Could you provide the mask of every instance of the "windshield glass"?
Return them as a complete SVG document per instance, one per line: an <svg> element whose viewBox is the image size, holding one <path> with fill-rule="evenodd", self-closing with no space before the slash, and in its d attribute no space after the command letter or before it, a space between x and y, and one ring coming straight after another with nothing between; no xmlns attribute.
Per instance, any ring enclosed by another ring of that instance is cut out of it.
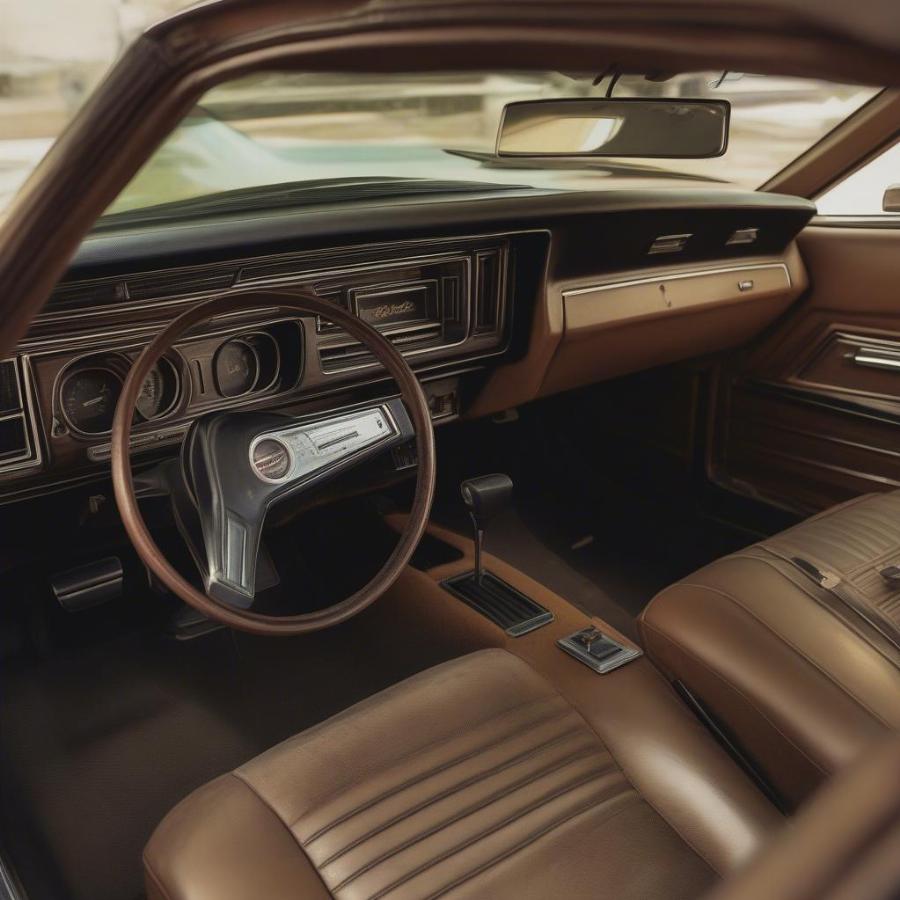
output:
<svg viewBox="0 0 900 900"><path fill-rule="evenodd" d="M741 187L756 188L875 95L875 89L791 78L700 72L654 82L640 76L623 76L614 84L614 96L727 98L732 103L731 138L725 156L704 160L512 160L494 158L495 139L504 104L523 99L604 96L610 79L554 73L511 72L413 75L262 74L225 84L208 93L109 209L109 214L242 190L229 201L246 198L247 188L289 183L313 188L293 195L294 204L336 200L328 192L343 185L337 200L350 195L346 187L352 182L372 190L371 180L378 180L384 194L408 192L409 179L449 182L481 183L492 188L513 185L558 189L585 189L613 176L664 174L715 179Z"/></svg>

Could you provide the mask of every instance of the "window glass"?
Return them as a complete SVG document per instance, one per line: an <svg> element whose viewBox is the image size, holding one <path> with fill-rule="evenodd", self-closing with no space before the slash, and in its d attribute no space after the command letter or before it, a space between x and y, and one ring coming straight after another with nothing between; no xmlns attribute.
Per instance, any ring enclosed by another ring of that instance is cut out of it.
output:
<svg viewBox="0 0 900 900"><path fill-rule="evenodd" d="M820 216L846 216L859 217L863 216L896 217L900 220L900 213L885 213L882 208L884 191L891 185L900 184L900 144L899 142L820 196L816 201Z"/></svg>
<svg viewBox="0 0 900 900"><path fill-rule="evenodd" d="M494 157L497 130L505 103L527 99L605 96L610 80L582 73L496 71L492 72L395 74L270 72L257 74L218 86L203 97L192 115L171 136L107 212L113 214L270 185L307 185L318 189L295 194L296 204L336 199L335 182L418 179L463 184L515 184L539 188L580 190L600 188L612 178L665 177L681 180L710 179L743 188L758 187L871 98L877 89L804 79L708 72L680 74L660 82L629 75L615 81L614 97L721 98L733 104L728 151L719 158L699 160L671 159L585 160L523 159L512 162Z"/></svg>

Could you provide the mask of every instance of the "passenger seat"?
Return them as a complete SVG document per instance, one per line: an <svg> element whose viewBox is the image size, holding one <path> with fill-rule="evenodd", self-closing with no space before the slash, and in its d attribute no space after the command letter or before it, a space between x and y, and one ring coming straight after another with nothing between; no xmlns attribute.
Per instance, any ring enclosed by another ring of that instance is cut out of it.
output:
<svg viewBox="0 0 900 900"><path fill-rule="evenodd" d="M830 774L844 767L884 733L900 729L900 493L867 495L829 510L778 535L711 564L658 594L643 613L639 623L647 653L660 669L688 695L752 763L789 810L795 808Z"/></svg>

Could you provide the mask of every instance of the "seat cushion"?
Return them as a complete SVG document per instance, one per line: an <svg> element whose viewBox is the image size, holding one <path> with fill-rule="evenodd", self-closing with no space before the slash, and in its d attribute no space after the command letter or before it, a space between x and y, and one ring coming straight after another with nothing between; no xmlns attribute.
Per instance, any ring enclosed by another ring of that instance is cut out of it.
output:
<svg viewBox="0 0 900 900"><path fill-rule="evenodd" d="M636 791L583 717L524 662L503 650L485 650L426 671L289 740L188 797L160 825L145 851L149 893L170 900L239 900L332 896L348 900L367 898L481 897L694 898L716 879L716 875Z"/></svg>
<svg viewBox="0 0 900 900"><path fill-rule="evenodd" d="M825 777L849 764L872 742L900 725L900 653L891 628L900 593L879 575L880 568L900 558L900 493L864 497L824 513L764 542L716 562L658 594L642 615L640 625L647 653L668 676L686 686L752 758L789 807L798 805Z"/></svg>

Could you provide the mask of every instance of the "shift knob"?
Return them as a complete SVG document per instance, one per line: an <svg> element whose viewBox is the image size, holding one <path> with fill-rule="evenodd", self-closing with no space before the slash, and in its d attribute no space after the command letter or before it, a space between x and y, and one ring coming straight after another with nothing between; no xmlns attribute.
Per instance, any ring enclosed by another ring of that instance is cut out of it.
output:
<svg viewBox="0 0 900 900"><path fill-rule="evenodd" d="M483 530L489 521L509 506L513 491L513 482L506 474L491 474L463 481L461 485L461 493L465 504L476 526Z"/></svg>
<svg viewBox="0 0 900 900"><path fill-rule="evenodd" d="M461 485L461 493L473 523L475 551L475 580L480 583L483 576L483 567L482 556L484 533L488 522L508 506L512 497L513 481L506 474L491 474L463 481Z"/></svg>

